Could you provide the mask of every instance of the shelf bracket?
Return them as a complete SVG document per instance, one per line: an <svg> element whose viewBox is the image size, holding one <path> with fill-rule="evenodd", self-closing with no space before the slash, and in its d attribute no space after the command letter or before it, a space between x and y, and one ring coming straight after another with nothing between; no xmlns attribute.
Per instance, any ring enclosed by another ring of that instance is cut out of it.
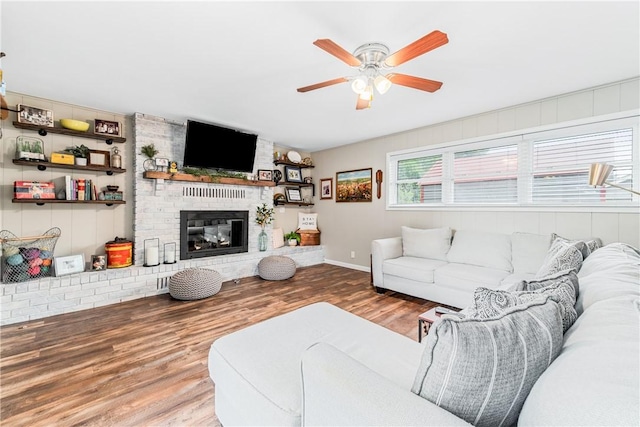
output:
<svg viewBox="0 0 640 427"><path fill-rule="evenodd" d="M106 140L105 141L107 145L112 145L114 141L113 139L108 139Z"/></svg>
<svg viewBox="0 0 640 427"><path fill-rule="evenodd" d="M42 206L46 203L42 202L40 202L35 204L38 206Z"/></svg>
<svg viewBox="0 0 640 427"><path fill-rule="evenodd" d="M38 130L38 134L42 136L46 136L47 135L47 131L43 128L41 128Z"/></svg>
<svg viewBox="0 0 640 427"><path fill-rule="evenodd" d="M39 171L43 171L46 170L46 166L42 165L38 165L37 168Z"/></svg>
<svg viewBox="0 0 640 427"><path fill-rule="evenodd" d="M113 171L112 170L108 170L107 172L106 170L106 174L109 176L113 175Z"/></svg>

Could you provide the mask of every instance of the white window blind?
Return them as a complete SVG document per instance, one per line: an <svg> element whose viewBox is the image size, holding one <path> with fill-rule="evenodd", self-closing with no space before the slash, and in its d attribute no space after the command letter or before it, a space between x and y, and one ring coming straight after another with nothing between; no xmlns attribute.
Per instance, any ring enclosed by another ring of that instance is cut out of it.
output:
<svg viewBox="0 0 640 427"><path fill-rule="evenodd" d="M455 152L453 165L454 203L517 203L518 148L516 144L503 146Z"/></svg>
<svg viewBox="0 0 640 427"><path fill-rule="evenodd" d="M396 183L397 199L397 204L409 204L440 203L442 190L442 155L434 155L411 158L397 161Z"/></svg>
<svg viewBox="0 0 640 427"><path fill-rule="evenodd" d="M533 141L533 177L532 200L534 204L579 203L598 203L616 201L632 201L631 193L612 187L602 187L595 190L588 185L588 171L591 163L602 162L615 165L615 169L609 178L610 181L629 188L633 186L632 166L633 162L633 128L617 130L537 141Z"/></svg>

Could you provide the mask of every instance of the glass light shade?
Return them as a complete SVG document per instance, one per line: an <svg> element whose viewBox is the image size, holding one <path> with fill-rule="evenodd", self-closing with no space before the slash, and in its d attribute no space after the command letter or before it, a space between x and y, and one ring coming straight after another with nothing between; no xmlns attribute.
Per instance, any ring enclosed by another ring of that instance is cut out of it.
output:
<svg viewBox="0 0 640 427"><path fill-rule="evenodd" d="M371 86L367 86L365 90L360 93L360 99L364 100L371 101L373 96L373 89Z"/></svg>
<svg viewBox="0 0 640 427"><path fill-rule="evenodd" d="M589 186L602 186L610 174L614 167L605 163L594 163L590 165L589 176Z"/></svg>
<svg viewBox="0 0 640 427"><path fill-rule="evenodd" d="M390 89L392 84L390 80L389 80L385 77L381 75L380 75L375 78L374 83L376 88L380 94L384 94Z"/></svg>
<svg viewBox="0 0 640 427"><path fill-rule="evenodd" d="M366 89L367 85L367 81L366 80L362 75L354 80L353 81L351 86L353 91L358 94L360 94Z"/></svg>

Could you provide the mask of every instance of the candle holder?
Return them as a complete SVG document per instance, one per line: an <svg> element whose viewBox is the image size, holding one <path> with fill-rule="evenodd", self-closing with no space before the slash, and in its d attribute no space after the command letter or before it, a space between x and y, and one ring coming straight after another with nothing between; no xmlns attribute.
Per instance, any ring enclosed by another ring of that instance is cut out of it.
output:
<svg viewBox="0 0 640 427"><path fill-rule="evenodd" d="M159 238L154 238L152 239L148 239L144 240L144 258L145 262L143 266L148 267L158 266L160 264L159 257Z"/></svg>
<svg viewBox="0 0 640 427"><path fill-rule="evenodd" d="M176 243L174 242L169 242L171 243L166 243L164 246L164 264L172 264L177 262L175 257Z"/></svg>

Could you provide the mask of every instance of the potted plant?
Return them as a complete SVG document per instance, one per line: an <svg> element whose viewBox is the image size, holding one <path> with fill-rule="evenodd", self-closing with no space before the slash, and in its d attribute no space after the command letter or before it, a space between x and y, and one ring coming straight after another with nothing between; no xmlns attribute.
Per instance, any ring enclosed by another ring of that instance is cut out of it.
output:
<svg viewBox="0 0 640 427"><path fill-rule="evenodd" d="M64 151L73 155L75 159L75 165L86 166L87 164L87 157L88 159L90 149L86 146L82 144L78 146L78 145L68 148Z"/></svg>
<svg viewBox="0 0 640 427"><path fill-rule="evenodd" d="M155 162L154 157L160 152L155 148L154 144L149 144L141 147L140 154L144 155L149 158L143 162L143 167L145 171L151 171L155 170Z"/></svg>
<svg viewBox="0 0 640 427"><path fill-rule="evenodd" d="M299 245L301 238L299 234L294 231L285 234L284 238L288 241L289 246L294 246Z"/></svg>

